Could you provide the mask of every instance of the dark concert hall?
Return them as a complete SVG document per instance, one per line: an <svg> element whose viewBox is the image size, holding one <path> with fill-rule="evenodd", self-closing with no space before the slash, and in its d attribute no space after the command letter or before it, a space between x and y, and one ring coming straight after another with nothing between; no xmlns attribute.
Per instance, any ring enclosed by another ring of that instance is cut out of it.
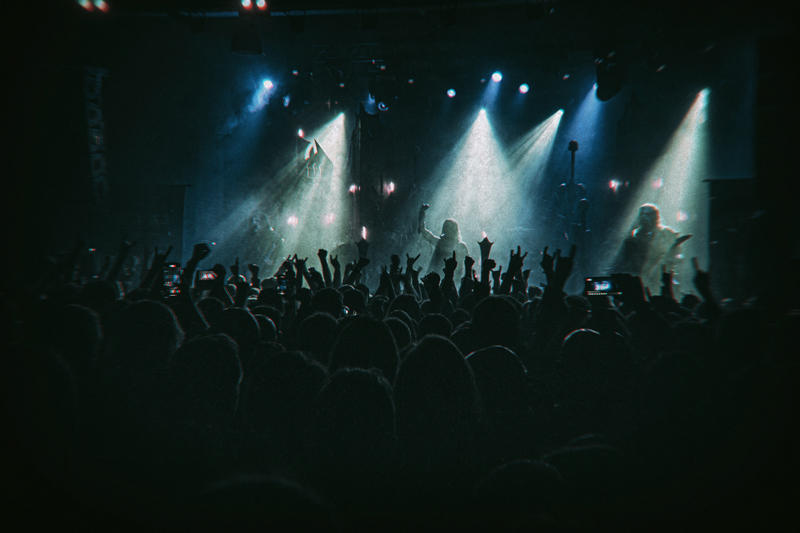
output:
<svg viewBox="0 0 800 533"><path fill-rule="evenodd" d="M800 329L800 185L790 158L799 120L796 11L784 0L45 0L5 3L4 191L2 201L4 257L0 271L2 519L10 532L70 527L85 531L604 531L766 531L800 528L795 508L800 494L800 360L791 336Z"/></svg>

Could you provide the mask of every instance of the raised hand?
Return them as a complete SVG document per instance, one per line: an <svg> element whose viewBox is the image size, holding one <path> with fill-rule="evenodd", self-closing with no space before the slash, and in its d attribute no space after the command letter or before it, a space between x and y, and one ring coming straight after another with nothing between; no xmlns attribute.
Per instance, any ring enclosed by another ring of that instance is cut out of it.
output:
<svg viewBox="0 0 800 533"><path fill-rule="evenodd" d="M211 251L210 247L204 243L199 243L194 245L192 254L191 261L195 263L198 263L209 255Z"/></svg>
<svg viewBox="0 0 800 533"><path fill-rule="evenodd" d="M317 289L325 287L325 282L322 274L311 267L308 271L310 277L312 281L315 285L315 289Z"/></svg>
<svg viewBox="0 0 800 533"><path fill-rule="evenodd" d="M620 288L620 298L624 303L629 305L636 310L641 309L647 305L646 291L641 278L633 275L622 273L624 274L615 274L614 277Z"/></svg>
<svg viewBox="0 0 800 533"><path fill-rule="evenodd" d="M113 265L107 272L105 279L109 281L115 281L117 278L123 266L123 265L129 254L131 249L136 245L136 242L131 242L127 240L127 235L125 234L122 238L119 247L119 252L115 260ZM108 266L106 265L103 270L104 272ZM110 256L106 258L110 261Z"/></svg>
<svg viewBox="0 0 800 533"><path fill-rule="evenodd" d="M519 245L516 254L514 254L513 249L511 250L508 271L512 276L516 274L517 271L521 269L524 263L524 260L528 253L527 251L524 255L521 255L521 248Z"/></svg>
<svg viewBox="0 0 800 533"><path fill-rule="evenodd" d="M661 291L661 295L674 299L673 292L673 282L674 272L671 270L667 270L666 265L662 265L662 274L661 278L662 284Z"/></svg>
<svg viewBox="0 0 800 533"><path fill-rule="evenodd" d="M360 257L362 258L359 258L357 263L356 265L356 269L361 270L371 263L369 259L365 257Z"/></svg>
<svg viewBox="0 0 800 533"><path fill-rule="evenodd" d="M574 258L576 253L577 247L573 244L571 248L569 256L560 256L560 250L557 250L556 257L554 277L553 281L557 285L559 289L563 289L571 273L574 266Z"/></svg>
<svg viewBox="0 0 800 533"><path fill-rule="evenodd" d="M457 267L457 263L456 252L453 250L452 257L444 260L445 265L444 270L445 276L452 277Z"/></svg>
<svg viewBox="0 0 800 533"><path fill-rule="evenodd" d="M546 277L547 283L550 284L553 278L554 270L555 258L547 253L548 248L546 245L542 253L542 258L541 265L544 273ZM560 255L560 250L558 250L556 255Z"/></svg>
<svg viewBox="0 0 800 533"><path fill-rule="evenodd" d="M420 208L420 212L424 212L428 210L430 207L430 205L428 204L422 204Z"/></svg>
<svg viewBox="0 0 800 533"><path fill-rule="evenodd" d="M483 269L489 271L493 271L496 267L497 266L496 262L492 259L486 259L483 263Z"/></svg>
<svg viewBox="0 0 800 533"><path fill-rule="evenodd" d="M158 247L155 247L155 256L153 265L154 264L158 263L162 266L166 259L169 255L172 249L171 245L167 250L167 251L162 254L158 254Z"/></svg>
<svg viewBox="0 0 800 533"><path fill-rule="evenodd" d="M386 265L381 265L381 271L379 281L379 285L387 287L391 284L391 275L387 269Z"/></svg>
<svg viewBox="0 0 800 533"><path fill-rule="evenodd" d="M693 281L695 286L700 293L705 297L706 294L710 294L711 286L711 269L704 271L699 267L699 262L697 257L693 257L692 261L695 271L695 275Z"/></svg>
<svg viewBox="0 0 800 533"><path fill-rule="evenodd" d="M413 269L415 262L420 258L421 254L419 254L415 257L410 257L408 253L406 253L407 260L406 269L406 273L409 274Z"/></svg>
<svg viewBox="0 0 800 533"><path fill-rule="evenodd" d="M327 250L323 249L319 249L317 254L321 262L325 262L328 255L328 254Z"/></svg>
<svg viewBox="0 0 800 533"><path fill-rule="evenodd" d="M466 256L464 261L465 267L465 273L470 274L475 263L474 259L469 256ZM471 276L466 276L469 277Z"/></svg>
<svg viewBox="0 0 800 533"><path fill-rule="evenodd" d="M239 258L237 257L235 261L235 264L230 266L231 275L235 277L239 275Z"/></svg>
<svg viewBox="0 0 800 533"><path fill-rule="evenodd" d="M253 278L257 278L259 273L259 267L255 264L248 264L248 269L250 272Z"/></svg>
<svg viewBox="0 0 800 533"><path fill-rule="evenodd" d="M224 285L226 272L225 268L222 264L218 263L213 266L211 270L216 274L215 283L222 284Z"/></svg>
<svg viewBox="0 0 800 533"><path fill-rule="evenodd" d="M494 291L497 295L501 284L502 266L502 265L496 270L492 270L491 273L492 274Z"/></svg>
<svg viewBox="0 0 800 533"><path fill-rule="evenodd" d="M340 264L338 260L338 255L336 256L331 255L329 259L330 263L335 269L339 269L340 268Z"/></svg>

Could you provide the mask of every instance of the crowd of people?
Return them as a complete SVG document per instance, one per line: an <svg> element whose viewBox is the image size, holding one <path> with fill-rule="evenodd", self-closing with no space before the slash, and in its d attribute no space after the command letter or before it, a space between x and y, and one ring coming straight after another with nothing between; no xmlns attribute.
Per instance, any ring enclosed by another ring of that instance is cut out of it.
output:
<svg viewBox="0 0 800 533"><path fill-rule="evenodd" d="M214 260L207 245L197 244L174 289L166 291L164 269L170 251L153 254L135 286L119 281L134 244L123 238L114 260L100 273L75 272L83 242L59 261L44 261L25 284L3 290L2 323L6 519L30 529L43 524L95 529L427 530L443 528L558 531L752 528L773 526L792 514L798 476L798 361L790 342L798 326L798 313L759 298L729 309L712 293L710 275L695 261L692 293L675 298L668 268L662 272L660 287L645 287L640 277L622 272L614 277L621 293L613 297L564 293L579 250L544 252L534 260L518 247L501 267L491 255L491 241L480 242L480 262L452 253L425 273L416 268L417 257L361 258L345 266L323 249L314 260L289 257L263 280L256 264L198 268ZM369 263L381 265L377 288L360 283ZM546 286L528 285L533 268L544 272Z"/></svg>

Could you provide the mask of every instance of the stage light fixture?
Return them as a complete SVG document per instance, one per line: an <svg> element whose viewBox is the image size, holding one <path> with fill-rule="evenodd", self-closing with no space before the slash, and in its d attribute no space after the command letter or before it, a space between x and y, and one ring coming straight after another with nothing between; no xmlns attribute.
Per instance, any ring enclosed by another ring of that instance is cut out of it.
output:
<svg viewBox="0 0 800 533"><path fill-rule="evenodd" d="M94 7L95 7L93 3L89 0L78 0L79 5L88 11L93 11Z"/></svg>
<svg viewBox="0 0 800 533"><path fill-rule="evenodd" d="M453 89L448 89L446 94L447 94L448 97L453 98L456 96L456 91Z"/></svg>
<svg viewBox="0 0 800 533"><path fill-rule="evenodd" d="M298 136L302 138L303 136L304 138L304 131L301 129L299 129L298 132Z"/></svg>
<svg viewBox="0 0 800 533"><path fill-rule="evenodd" d="M245 9L250 10L252 7L252 1L250 0L241 0L241 3L242 5Z"/></svg>
<svg viewBox="0 0 800 533"><path fill-rule="evenodd" d="M259 9L263 11L267 9L267 4L266 0L257 0L256 4Z"/></svg>
<svg viewBox="0 0 800 533"><path fill-rule="evenodd" d="M524 83L519 86L519 92L522 94L527 94L529 90L529 85Z"/></svg>
<svg viewBox="0 0 800 533"><path fill-rule="evenodd" d="M273 88L274 86L273 82L271 80L267 79L263 81L263 84L264 88L268 90Z"/></svg>
<svg viewBox="0 0 800 533"><path fill-rule="evenodd" d="M103 0L95 0L95 5L100 11L104 12L108 12L109 10L109 5Z"/></svg>
<svg viewBox="0 0 800 533"><path fill-rule="evenodd" d="M492 74L491 78L493 82L500 82L502 79L502 74L498 71L497 71Z"/></svg>

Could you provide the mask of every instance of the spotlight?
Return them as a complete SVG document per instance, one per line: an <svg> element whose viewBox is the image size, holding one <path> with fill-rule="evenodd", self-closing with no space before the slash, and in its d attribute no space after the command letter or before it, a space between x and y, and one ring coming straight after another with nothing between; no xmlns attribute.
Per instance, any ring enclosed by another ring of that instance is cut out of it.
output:
<svg viewBox="0 0 800 533"><path fill-rule="evenodd" d="M453 89L448 89L447 92L447 96L451 98L455 97L456 95L456 91Z"/></svg>
<svg viewBox="0 0 800 533"><path fill-rule="evenodd" d="M339 83L339 88L345 88L345 84L346 83L343 82Z"/></svg>
<svg viewBox="0 0 800 533"><path fill-rule="evenodd" d="M297 216L293 215L289 217L288 216L287 223L288 225L294 227L298 225L299 220Z"/></svg>
<svg viewBox="0 0 800 533"><path fill-rule="evenodd" d="M294 76L298 76L299 74L300 73L296 70L293 70L292 73Z"/></svg>
<svg viewBox="0 0 800 533"><path fill-rule="evenodd" d="M109 10L109 5L103 0L95 0L95 5L100 11L104 12L108 12Z"/></svg>
<svg viewBox="0 0 800 533"><path fill-rule="evenodd" d="M361 236L363 240L366 240L368 235L367 228L364 226L363 225L361 232Z"/></svg>
<svg viewBox="0 0 800 533"><path fill-rule="evenodd" d="M359 190L359 187L357 185L353 184L349 187L348 191L349 193L354 194Z"/></svg>
<svg viewBox="0 0 800 533"><path fill-rule="evenodd" d="M262 10L262 11L267 9L267 4L266 0L257 0L256 4L259 9Z"/></svg>
<svg viewBox="0 0 800 533"><path fill-rule="evenodd" d="M252 1L250 0L241 0L241 3L244 8L249 10L250 9L252 8Z"/></svg>
<svg viewBox="0 0 800 533"><path fill-rule="evenodd" d="M94 8L94 4L89 0L78 0L79 5L88 11L92 11Z"/></svg>
<svg viewBox="0 0 800 533"><path fill-rule="evenodd" d="M413 84L414 82L414 80L413 79L409 79L408 82L408 84Z"/></svg>
<svg viewBox="0 0 800 533"><path fill-rule="evenodd" d="M529 85L523 83L523 84L519 86L519 92L522 94L527 94L529 90Z"/></svg>
<svg viewBox="0 0 800 533"><path fill-rule="evenodd" d="M479 114L484 115L485 115L486 111L486 110L482 108L481 110L480 108Z"/></svg>
<svg viewBox="0 0 800 533"><path fill-rule="evenodd" d="M563 80L568 80L570 76L569 74L564 74L562 77Z"/></svg>
<svg viewBox="0 0 800 533"><path fill-rule="evenodd" d="M274 86L273 82L271 80L267 79L263 81L263 85L265 89L272 89Z"/></svg>
<svg viewBox="0 0 800 533"><path fill-rule="evenodd" d="M298 136L302 138L303 136L304 138L304 133L302 129L299 129L298 132Z"/></svg>
<svg viewBox="0 0 800 533"><path fill-rule="evenodd" d="M494 72L491 77L492 81L496 82L500 82L502 79L502 74L498 71L496 72Z"/></svg>

